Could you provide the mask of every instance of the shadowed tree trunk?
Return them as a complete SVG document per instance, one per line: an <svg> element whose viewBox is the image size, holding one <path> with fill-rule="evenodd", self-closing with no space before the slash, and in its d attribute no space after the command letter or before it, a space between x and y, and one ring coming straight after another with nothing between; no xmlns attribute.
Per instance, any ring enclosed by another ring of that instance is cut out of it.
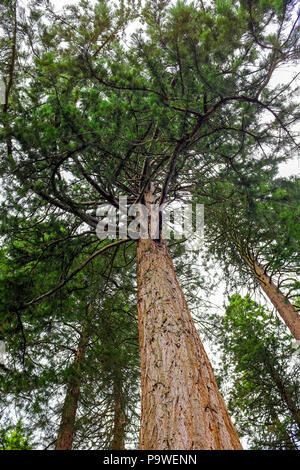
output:
<svg viewBox="0 0 300 470"><path fill-rule="evenodd" d="M274 381L284 403L285 403L300 431L300 410L298 405L295 401L284 381L276 369L267 349L264 349L265 353L265 365L269 370L270 374Z"/></svg>
<svg viewBox="0 0 300 470"><path fill-rule="evenodd" d="M285 445L285 449L288 450L297 450L297 446L296 445L292 440L289 434L286 429L282 424L277 414L274 409L271 409L270 412L275 428L277 427L280 431L283 440Z"/></svg>
<svg viewBox="0 0 300 470"><path fill-rule="evenodd" d="M176 277L171 257L165 242L148 239L140 239L137 248L138 270L138 311L141 366L141 382L142 394L141 411L140 450L193 449L242 449L237 432L231 421L215 380L213 371L191 317L181 288ZM152 196L148 193L145 198L148 206Z"/></svg>
<svg viewBox="0 0 300 470"><path fill-rule="evenodd" d="M73 368L72 375L69 381L63 407L61 420L55 450L71 450L72 448L75 421L80 391L81 375L81 368L88 342L87 327L87 323L85 323L82 330L73 364Z"/></svg>
<svg viewBox="0 0 300 470"><path fill-rule="evenodd" d="M125 450L125 430L126 420L124 410L124 406L122 396L122 381L121 377L116 377L114 381L113 399L114 401L114 417L113 434L113 438L111 448L111 450Z"/></svg>

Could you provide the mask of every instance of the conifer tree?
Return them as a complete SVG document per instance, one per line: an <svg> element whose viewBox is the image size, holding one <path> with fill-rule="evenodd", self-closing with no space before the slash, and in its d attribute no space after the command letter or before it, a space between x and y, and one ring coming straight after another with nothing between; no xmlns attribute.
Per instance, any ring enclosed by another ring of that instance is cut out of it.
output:
<svg viewBox="0 0 300 470"><path fill-rule="evenodd" d="M31 441L30 436L26 432L21 422L18 422L16 426L11 426L6 429L0 429L0 450L33 450L34 445Z"/></svg>
<svg viewBox="0 0 300 470"><path fill-rule="evenodd" d="M94 262L65 288L63 287L52 296L46 296L41 303L26 307L26 299L31 297L35 287L39 291L52 283L56 276L61 276L62 269L67 273L71 268L75 254L77 264L86 253L95 250L93 244L80 243L69 235L63 225L35 225L28 227L29 223L18 219L18 228L6 225L6 245L2 252L1 266L2 276L0 285L3 301L1 312L1 340L5 343L6 359L1 358L1 403L4 418L9 417L12 405L19 416L23 418L39 441L39 445L48 448L72 449L72 441L82 448L108 448L113 440L112 417L114 413L114 381L127 370L121 389L124 421L123 426L123 440L135 439L137 418L135 410L138 384L138 346L135 315L135 292L131 281L134 255L115 251ZM126 276L122 276L124 264ZM87 432L92 428L93 434ZM24 231L20 233L21 225Z"/></svg>
<svg viewBox="0 0 300 470"><path fill-rule="evenodd" d="M235 276L231 275L227 277L229 283L241 286L245 281L250 285L259 285L278 312L297 341L300 337L300 321L299 308L296 304L299 293L299 241L300 237L299 212L299 179L287 180L274 177L258 165L259 173L253 169L250 175L245 177L242 182L233 180L231 175L227 175L226 182L218 182L212 185L210 189L214 188L213 192L199 199L214 204L207 207L206 216L206 232L208 244L208 252L214 254L224 268L227 274L235 272Z"/></svg>
<svg viewBox="0 0 300 470"><path fill-rule="evenodd" d="M296 144L291 128L292 106L285 103L277 93L267 88L276 67L295 59L298 49L297 23L291 23L295 2L215 2L211 5L163 2L149 1L140 12L131 1L119 3L115 8L100 0L94 7L84 1L58 16L45 0L38 9L32 6L28 20L20 18L18 34L29 54L27 61L20 56L2 129L3 145L2 171L8 202L25 216L37 212L58 221L67 219L69 226L77 226L76 234L79 238L88 225L93 230L99 222L95 209L101 202L117 206L119 195L127 195L129 203L148 202L154 198L161 204L186 193L180 186L185 182L194 188L197 175L207 164L218 165L218 149L215 141L220 135L228 138L224 126L234 133L251 136L247 116L258 125L265 112L272 118L273 137L268 144L275 148L278 144L292 147ZM216 384L211 367L193 323L175 273L166 242L162 238L159 226L159 238L137 241L139 327L142 387L141 449L240 449L241 445ZM69 275L62 273L62 280L51 289L27 301L26 307L31 307L65 286L98 255L109 249L129 242L126 238L110 244L104 244ZM143 30L132 34L132 46L128 46L124 31L132 19L139 19ZM270 34L267 26L271 24L277 32ZM207 148L211 154L206 161Z"/></svg>
<svg viewBox="0 0 300 470"><path fill-rule="evenodd" d="M243 298L235 293L229 300L225 315L222 319L222 328L220 332L220 348L222 356L222 363L220 375L224 385L225 395L229 402L229 407L235 418L241 436L245 436L252 449L282 449L295 450L299 449L300 416L299 397L299 360L298 351L294 349L292 340L287 334L281 321L277 319L264 307L255 302L248 296ZM230 386L225 386L226 382L230 382Z"/></svg>

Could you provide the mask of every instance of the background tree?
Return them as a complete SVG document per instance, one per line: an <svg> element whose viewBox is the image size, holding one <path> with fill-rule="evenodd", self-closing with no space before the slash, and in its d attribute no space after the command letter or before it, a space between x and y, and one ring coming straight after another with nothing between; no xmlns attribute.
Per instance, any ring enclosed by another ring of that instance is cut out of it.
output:
<svg viewBox="0 0 300 470"><path fill-rule="evenodd" d="M15 427L12 426L6 429L0 429L0 450L34 450L34 445L31 441L31 439L27 432L24 429L20 421Z"/></svg>
<svg viewBox="0 0 300 470"><path fill-rule="evenodd" d="M213 254L223 267L228 276L228 283L237 286L247 282L249 286L260 286L268 299L275 307L295 338L299 340L300 328L300 318L297 306L295 302L299 294L299 220L299 179L287 180L277 178L273 179L269 171L265 171L259 164L256 170L252 169L248 176L243 177L243 181L236 181L228 174L223 181L214 183L202 191L201 201L207 201L206 220L206 234L209 254Z"/></svg>
<svg viewBox="0 0 300 470"><path fill-rule="evenodd" d="M41 285L45 288L52 283L56 276L61 276L61 268L65 273L72 268L74 249L77 254L77 263L86 250L94 250L93 246L73 244L74 238L68 236L61 225L42 226L23 222L24 234L19 238L12 223L9 232L6 224L6 244L2 252L2 272L1 287L5 301L2 305L2 336L7 352L6 359L1 365L1 402L5 409L3 419L10 414L12 404L38 438L41 445L51 448L56 441L56 435L60 419L64 423L59 434L59 446L70 449L74 435L79 434L77 446L97 448L109 446L114 434L108 417L113 415L113 388L114 372L118 376L126 370L122 392L124 423L124 441L126 432L134 439L136 420L135 406L137 398L138 374L137 334L135 316L135 292L132 282L133 254L116 251L101 260L92 262L86 271L52 296L46 296L41 303L26 307L26 299L32 296L34 287L39 291ZM81 339L80 355L78 346L83 327L85 340ZM86 432L93 423L94 434ZM107 332L104 327L109 321L111 330ZM21 222L19 218L17 230L20 235ZM78 412L80 416L76 424L75 417ZM113 339L112 330L118 337ZM105 307L109 297L112 301ZM110 370L110 381L106 378ZM65 402L63 412L61 405Z"/></svg>
<svg viewBox="0 0 300 470"><path fill-rule="evenodd" d="M229 408L234 417L241 436L245 436L251 449L285 449L294 450L299 449L300 415L299 392L299 357L293 346L292 338L287 335L284 326L280 320L272 315L266 308L251 300L250 296L242 297L236 294L229 299L219 336L220 341L221 365L220 377L222 382L222 388L229 403Z"/></svg>

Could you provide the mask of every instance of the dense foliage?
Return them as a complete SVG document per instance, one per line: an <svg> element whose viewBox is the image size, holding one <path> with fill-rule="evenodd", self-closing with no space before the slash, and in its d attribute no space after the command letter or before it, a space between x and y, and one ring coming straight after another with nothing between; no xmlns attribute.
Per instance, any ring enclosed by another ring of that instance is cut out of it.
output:
<svg viewBox="0 0 300 470"><path fill-rule="evenodd" d="M273 87L272 78L279 67L292 65L299 57L299 32L297 2L293 0L146 1L123 0L118 2L80 0L58 12L48 0L28 2L23 9L17 0L0 2L0 68L6 90L0 120L1 181L0 338L8 351L0 364L2 423L9 424L12 405L44 448L54 449L61 420L71 395L74 399L74 448L122 448L123 444L136 446L138 430L139 365L138 348L138 327L136 317L135 242L129 239L99 240L94 232L99 221L96 208L102 203L118 207L119 196L126 196L129 204L143 202L145 190L153 181L158 203L190 201L206 204L208 262L197 275L192 265L199 263L198 252L188 252L177 240L169 243L179 279L196 314L217 282L210 279L209 263L217 261L228 286L253 288L253 278L245 259L257 260L298 311L299 281L299 178L285 180L278 175L279 164L295 156L298 149L296 126L299 120L296 78ZM249 298L233 297L224 319L225 374L232 370L234 383L247 388L237 390L230 407L235 415L242 409L239 426L255 448L289 448L298 446L299 410L294 413L275 386L271 370L277 362L280 381L285 381L295 403L298 390L290 372L284 372L290 353L290 341L282 325ZM198 320L204 335L216 327L205 313ZM20 445L30 445L18 435ZM254 413L258 420L255 425L250 422ZM260 384L252 385L253 376ZM252 367L259 367L255 377Z"/></svg>
<svg viewBox="0 0 300 470"><path fill-rule="evenodd" d="M299 367L299 355L300 349L295 350L291 337L287 334L281 321L273 316L266 308L251 300L249 296L243 298L239 295L235 295L230 298L225 315L222 320L222 329L220 333L223 371L221 375L229 402L229 407L235 418L241 435L246 436L252 449L287 449L292 450L299 449L300 436Z"/></svg>

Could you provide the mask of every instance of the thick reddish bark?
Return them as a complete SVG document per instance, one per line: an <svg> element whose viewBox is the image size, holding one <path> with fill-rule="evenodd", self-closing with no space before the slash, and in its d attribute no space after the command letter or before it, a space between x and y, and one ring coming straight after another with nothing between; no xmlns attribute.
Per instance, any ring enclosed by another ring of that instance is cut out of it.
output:
<svg viewBox="0 0 300 470"><path fill-rule="evenodd" d="M277 286L273 283L271 279L257 261L250 262L247 259L246 261L254 275L263 290L278 312L290 330L292 334L296 339L296 340L300 340L300 315L294 307L288 300L280 291Z"/></svg>
<svg viewBox="0 0 300 470"><path fill-rule="evenodd" d="M181 288L176 277L172 261L165 242L148 239L138 241L137 255L138 261L138 308L140 344L142 401L141 410L140 450L181 449L242 449L237 432L231 421L217 386L213 371L191 317Z"/></svg>
<svg viewBox="0 0 300 470"><path fill-rule="evenodd" d="M68 385L64 403L62 413L61 421L56 444L55 450L71 450L72 448L75 421L80 391L81 375L80 371L88 341L86 324L83 328L73 364L73 373Z"/></svg>

